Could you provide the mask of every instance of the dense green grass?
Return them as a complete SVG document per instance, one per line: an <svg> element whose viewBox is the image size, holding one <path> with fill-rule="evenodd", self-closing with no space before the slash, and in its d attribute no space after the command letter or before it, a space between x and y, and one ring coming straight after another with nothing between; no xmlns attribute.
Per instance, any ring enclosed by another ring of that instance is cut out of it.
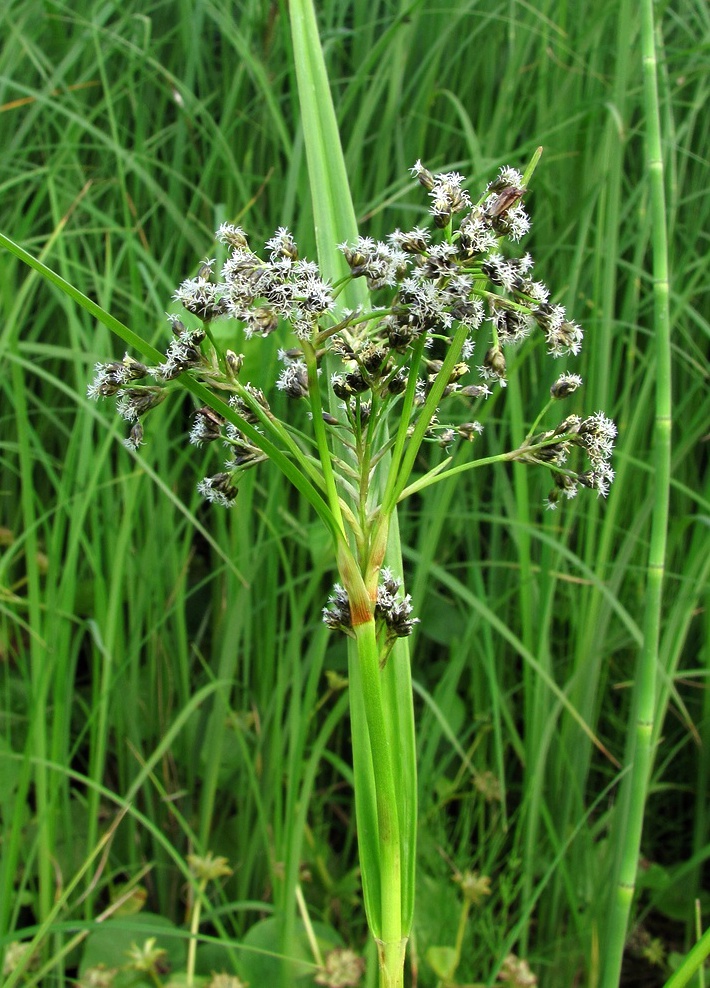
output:
<svg viewBox="0 0 710 988"><path fill-rule="evenodd" d="M596 985L611 899L619 767L633 722L633 672L642 637L653 493L652 440L655 375L649 205L638 15L634 3L588 5L468 3L447 6L322 3L322 34L360 228L376 237L425 218L407 170L415 161L465 172L475 194L504 162L522 167L539 144L546 149L533 181L529 244L538 272L586 329L585 350L569 367L585 378L577 409L604 410L618 422L617 480L606 503L583 497L550 514L541 510L549 478L520 466L465 474L417 497L402 515L408 585L422 619L413 648L420 758L420 875L414 946L420 986L438 984L425 956L432 945L453 945L463 900L452 877L469 869L491 877L491 895L468 918L457 981L492 983L508 951L526 957L544 986ZM268 465L243 485L233 513L206 508L194 490L209 455L184 444L189 403L153 413L147 446L134 458L119 445L123 424L84 396L94 363L123 352L105 330L4 253L0 260L1 524L0 936L2 945L41 932L42 984L69 984L82 948L63 949L98 917L122 883L138 880L147 892L146 907L186 929L191 902L185 856L195 850L227 855L235 873L203 906L203 933L226 942L256 988L242 940L259 918L296 916L299 885L311 920L323 920L359 951L366 941L358 890L346 694L329 691L324 671L346 672L345 646L327 636L319 617L332 577L327 541L314 517ZM86 4L82 6L9 0L0 14L0 229L159 347L168 339L165 311L175 285L213 251L213 229L223 219L238 221L258 240L289 224L306 255L316 252L287 18L281 8L257 3ZM710 716L708 689L708 339L707 54L710 20L705 2L687 0L662 13L659 74L670 254L673 379L672 484L656 705L654 766L644 830L636 919L670 951L685 951L695 937L695 897L706 925ZM558 369L538 346L526 345L513 362L510 387L485 406L485 454L504 451L525 433ZM268 339L252 358L249 377L265 386L274 382L278 340ZM668 972L628 950L627 982L662 984ZM94 852L123 807L106 859ZM232 961L204 956L205 972Z"/></svg>

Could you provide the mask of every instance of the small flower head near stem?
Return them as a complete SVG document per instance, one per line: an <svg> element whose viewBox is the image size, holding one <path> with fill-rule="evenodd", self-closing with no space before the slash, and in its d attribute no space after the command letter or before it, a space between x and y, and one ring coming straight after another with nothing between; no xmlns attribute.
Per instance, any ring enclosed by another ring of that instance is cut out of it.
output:
<svg viewBox="0 0 710 988"><path fill-rule="evenodd" d="M365 969L365 964L363 959L349 948L335 948L327 954L322 968L316 975L314 979L315 984L331 988L355 988L360 982Z"/></svg>
<svg viewBox="0 0 710 988"><path fill-rule="evenodd" d="M412 617L411 595L400 595L402 581L393 575L391 571L385 567L380 572L380 581L377 587L374 616L380 653L380 663L383 667L397 639L410 636L420 618ZM345 587L336 583L323 611L323 620L331 629L340 631L352 637L353 622L349 597Z"/></svg>
<svg viewBox="0 0 710 988"><path fill-rule="evenodd" d="M233 874L233 870L229 866L227 858L222 856L214 856L210 850L204 856L191 854L187 856L187 861L191 872L200 883L207 883L211 881L215 881L222 877L229 877Z"/></svg>

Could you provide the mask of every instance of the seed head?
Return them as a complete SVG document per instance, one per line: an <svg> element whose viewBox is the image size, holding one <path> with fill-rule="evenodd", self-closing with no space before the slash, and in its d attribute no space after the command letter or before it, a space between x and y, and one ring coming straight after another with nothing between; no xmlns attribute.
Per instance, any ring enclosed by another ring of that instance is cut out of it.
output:
<svg viewBox="0 0 710 988"><path fill-rule="evenodd" d="M203 407L195 410L193 425L189 435L189 440L191 444L198 446L215 441L222 437L222 431L226 421L209 407Z"/></svg>
<svg viewBox="0 0 710 988"><path fill-rule="evenodd" d="M552 397L558 399L562 399L567 397L574 393L578 388L582 386L582 378L578 375L574 374L564 373L552 385L550 391Z"/></svg>
<svg viewBox="0 0 710 988"><path fill-rule="evenodd" d="M323 968L317 973L314 979L315 984L332 988L353 988L359 984L365 968L364 960L349 948L335 948L326 955Z"/></svg>
<svg viewBox="0 0 710 988"><path fill-rule="evenodd" d="M489 876L481 875L475 871L467 871L456 876L455 880L460 885L464 898L472 904L476 906L482 905L486 897L491 895L491 880Z"/></svg>
<svg viewBox="0 0 710 988"><path fill-rule="evenodd" d="M408 593L405 597L399 597L401 581L386 567L381 570L375 610L375 618L383 620L396 637L408 637L420 619L411 617L412 610L411 597Z"/></svg>
<svg viewBox="0 0 710 988"><path fill-rule="evenodd" d="M422 165L421 161L418 159L410 170L414 176L424 188L430 191L433 189L435 182L434 175Z"/></svg>
<svg viewBox="0 0 710 988"><path fill-rule="evenodd" d="M236 499L238 491L236 487L232 483L230 474L222 472L211 477L207 477L200 481L197 487L199 493L208 501L226 507L231 507Z"/></svg>
<svg viewBox="0 0 710 988"><path fill-rule="evenodd" d="M285 392L288 397L294 399L302 398L308 396L308 374L306 364L302 361L296 361L287 365L281 373L277 382L277 387Z"/></svg>
<svg viewBox="0 0 710 988"><path fill-rule="evenodd" d="M208 882L217 880L222 877L228 877L233 874L233 870L229 867L227 857L215 856L209 850L205 856L191 854L187 856L187 860L191 873L200 881Z"/></svg>
<svg viewBox="0 0 710 988"><path fill-rule="evenodd" d="M531 988L538 984L538 978L531 972L527 961L519 958L513 954L509 954L505 959L497 977L498 980L514 988Z"/></svg>
<svg viewBox="0 0 710 988"><path fill-rule="evenodd" d="M156 386L138 386L127 388L122 388L119 393L116 407L120 415L128 421L134 421L158 405L164 400L166 393L163 388Z"/></svg>
<svg viewBox="0 0 710 988"><path fill-rule="evenodd" d="M507 370L505 357L501 348L499 345L493 345L487 352L485 356L483 366L479 369L483 377L488 379L497 378L502 381L505 380L506 370Z"/></svg>
<svg viewBox="0 0 710 988"><path fill-rule="evenodd" d="M323 610L323 621L329 628L351 634L352 620L348 595L343 586L336 583L328 600L327 606Z"/></svg>
<svg viewBox="0 0 710 988"><path fill-rule="evenodd" d="M129 436L122 440L122 443L127 450L135 452L143 444L144 430L140 421L136 421L133 425L130 431Z"/></svg>
<svg viewBox="0 0 710 988"><path fill-rule="evenodd" d="M216 238L219 242L236 249L246 249L248 245L247 238L243 230L239 227L229 223L223 223L219 228L216 234Z"/></svg>
<svg viewBox="0 0 710 988"><path fill-rule="evenodd" d="M233 380L237 379L244 363L244 354L237 354L233 351L229 349L225 353L225 362L229 376Z"/></svg>

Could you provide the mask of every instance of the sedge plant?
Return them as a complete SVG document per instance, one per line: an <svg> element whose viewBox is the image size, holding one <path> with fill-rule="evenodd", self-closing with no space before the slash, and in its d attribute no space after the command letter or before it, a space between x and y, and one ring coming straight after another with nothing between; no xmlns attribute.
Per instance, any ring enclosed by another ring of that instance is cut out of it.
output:
<svg viewBox="0 0 710 988"><path fill-rule="evenodd" d="M402 576L384 563L396 506L418 491L470 468L508 460L547 467L553 475L547 508L587 487L605 496L614 475L609 464L616 429L604 413L553 415L553 408L578 391L582 380L574 373L561 373L528 433L516 449L452 465L454 446L465 442L476 451L484 442L476 411L495 389L506 387L507 353L531 334L539 333L553 358L578 353L583 332L550 297L549 289L532 275L533 259L517 247L530 226L523 200L538 156L524 174L506 166L474 200L459 173L432 173L418 161L411 171L429 197L430 222L407 231L395 230L385 242L364 237L338 245L350 272L333 284L323 277L317 264L302 257L290 231L282 227L258 250L239 226L223 223L215 237L228 253L220 268L209 258L174 293L183 311L168 316L173 337L160 361L143 362L132 356L97 365L89 396L114 399L130 430L124 444L133 451L142 445L150 412L187 386L197 400L188 440L195 448L211 445L221 454L218 470L200 480L198 489L209 503L238 510L240 478L270 458L312 505L330 533L338 579L322 615L327 626L350 637L356 658L351 673L357 814L364 898L369 925L379 946L382 988L402 986L405 947L412 923L416 802L401 795L414 792L415 780L402 774L414 764L398 752L399 737L411 737L405 719L413 701L385 687L384 672L402 657L394 654L395 642L410 635L417 620L410 597L402 590ZM271 398L244 378L245 354L223 344L225 320L247 350L275 332L282 336L281 371L275 385L289 400L280 416ZM350 310L338 304L343 291L357 279L364 279L373 301ZM440 452L433 467L423 453L428 446Z"/></svg>
<svg viewBox="0 0 710 988"><path fill-rule="evenodd" d="M89 396L114 399L130 430L125 443L133 452L143 444L151 411L186 388L196 399L189 436L191 446L219 449L222 462L198 483L200 492L214 505L239 509L239 483L244 474L270 459L314 509L330 536L338 579L322 615L329 628L348 636L356 814L364 901L369 927L379 947L380 988L402 987L405 951L414 912L414 871L417 817L413 703L406 641L418 620L404 588L397 520L397 505L423 489L479 466L512 461L545 467L553 473L547 508L587 487L604 496L614 476L609 464L616 428L601 411L583 415L555 410L582 386L577 374L561 372L522 441L506 452L486 456L478 411L494 390L506 388L508 363L522 341L536 334L553 358L577 355L583 332L532 273L533 259L519 247L530 225L524 202L539 154L523 173L507 166L474 198L459 173L434 173L417 161L412 173L429 200L429 221L376 242L357 233L312 6L299 0L291 5L293 47L314 206L318 264L303 257L290 231L281 227L263 247L252 244L245 230L226 222L216 233L225 262L208 259L174 293L181 310L168 316L173 338L163 354L5 238L1 242L101 320L139 355L98 365ZM286 410L245 377L245 354L275 332L281 341L282 370L275 385L288 399ZM474 454L454 462L455 446L467 444Z"/></svg>

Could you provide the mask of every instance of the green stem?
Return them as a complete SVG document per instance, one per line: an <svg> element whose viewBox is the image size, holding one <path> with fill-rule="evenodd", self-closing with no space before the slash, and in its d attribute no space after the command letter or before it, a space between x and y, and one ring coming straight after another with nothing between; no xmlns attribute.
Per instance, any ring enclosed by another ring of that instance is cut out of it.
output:
<svg viewBox="0 0 710 988"><path fill-rule="evenodd" d="M380 871L381 925L377 939L380 964L380 988L400 988L403 984L403 969L406 940L402 928L402 865L399 821L391 736L387 729L381 681L381 674L374 618L354 628L356 639L362 691L370 745L373 775L376 795L378 843Z"/></svg>
<svg viewBox="0 0 710 988"><path fill-rule="evenodd" d="M304 473L282 450L246 421L226 402L214 394L205 385L184 373L180 379L181 384L204 404L208 405L238 428L274 462L291 483L307 500L313 507L337 543L342 537L342 531L329 506L323 498L319 489L315 487Z"/></svg>
<svg viewBox="0 0 710 988"><path fill-rule="evenodd" d="M188 988L192 988L194 982L194 978L196 958L197 936L199 928L201 909L201 900L208 882L204 879L200 881L192 913L190 928L190 937L188 945L188 949L186 969L186 981Z"/></svg>
<svg viewBox="0 0 710 988"><path fill-rule="evenodd" d="M316 353L311 344L303 342L303 350L307 368L309 394L311 405L313 426L318 448L328 502L331 510L341 530L344 534L344 527L339 498L333 471L332 458L326 435L322 412Z"/></svg>
<svg viewBox="0 0 710 988"><path fill-rule="evenodd" d="M529 457L537 451L563 442L570 437L566 434L560 434L531 445L523 445L513 450L466 462L450 468L446 469L452 461L451 456L402 490L398 497L398 503L402 501L411 495L437 483L468 471L497 463L519 460L524 457ZM571 472L557 467L553 464L541 464L548 469L560 473L572 475Z"/></svg>
<svg viewBox="0 0 710 988"><path fill-rule="evenodd" d="M458 360L465 341L468 335L468 328L464 325L459 325L447 353L441 369L420 413L414 430L407 444L406 451L396 471L396 481L388 483L386 493L382 503L382 513L386 516L390 515L405 487L412 470L426 431L437 408L454 366Z"/></svg>
<svg viewBox="0 0 710 988"><path fill-rule="evenodd" d="M313 461L302 451L282 422L264 409L261 405L240 382L234 382L234 390L259 420L265 432L281 442L291 454L296 464L301 468L301 472L310 479L319 490L326 486L323 476L315 466ZM240 430L260 449L259 431L252 428L249 432L246 420Z"/></svg>
<svg viewBox="0 0 710 988"><path fill-rule="evenodd" d="M653 0L644 0L642 7L642 41L646 122L646 143L653 228L653 271L656 356L656 385L654 499L644 614L643 645L638 658L632 709L635 713L635 732L629 736L625 761L628 771L615 817L616 845L619 849L614 894L608 920L602 988L618 988L630 912L635 888L645 808L652 765L659 635L669 510L671 438L671 367L667 241L664 181L656 71L656 55L654 33Z"/></svg>
<svg viewBox="0 0 710 988"><path fill-rule="evenodd" d="M413 347L408 379L401 410L399 426L391 459L386 487L382 499L382 505L391 503L397 480L406 442L410 419L415 400L418 371L425 344L425 339L423 335Z"/></svg>
<svg viewBox="0 0 710 988"><path fill-rule="evenodd" d="M458 969L460 963L465 932L471 905L471 903L468 899L464 899L460 916L456 939L454 947L456 960L454 970Z"/></svg>
<svg viewBox="0 0 710 988"><path fill-rule="evenodd" d="M704 961L710 954L710 929L708 929L698 941L675 972L665 983L664 988L684 988L696 972L701 971Z"/></svg>

